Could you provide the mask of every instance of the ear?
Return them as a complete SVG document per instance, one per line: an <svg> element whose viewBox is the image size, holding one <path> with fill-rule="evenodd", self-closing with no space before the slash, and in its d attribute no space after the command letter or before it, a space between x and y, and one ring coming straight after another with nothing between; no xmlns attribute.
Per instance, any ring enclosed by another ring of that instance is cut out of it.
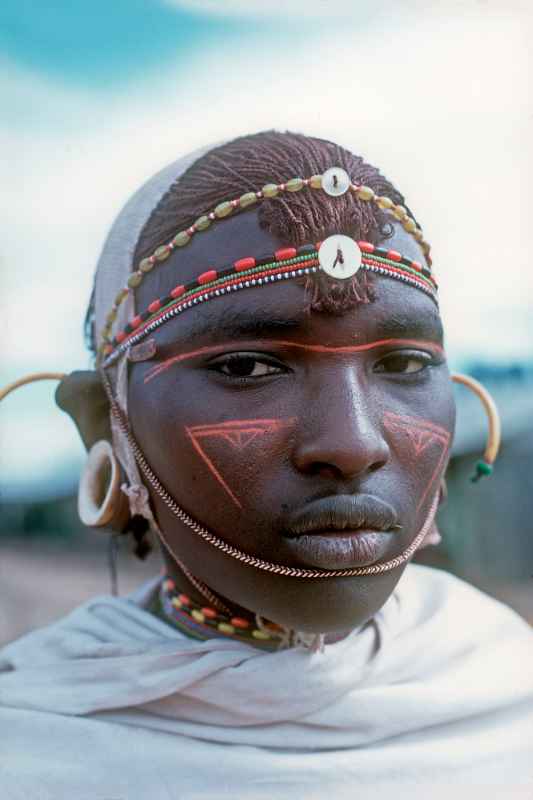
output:
<svg viewBox="0 0 533 800"><path fill-rule="evenodd" d="M55 394L56 404L72 418L87 450L96 442L102 439L111 442L110 413L109 403L99 375L96 371L76 371L65 377L58 386Z"/></svg>

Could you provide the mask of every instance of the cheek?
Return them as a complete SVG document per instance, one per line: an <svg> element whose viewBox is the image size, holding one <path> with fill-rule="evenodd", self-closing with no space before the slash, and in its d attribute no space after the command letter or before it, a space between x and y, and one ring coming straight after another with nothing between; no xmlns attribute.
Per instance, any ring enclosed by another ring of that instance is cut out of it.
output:
<svg viewBox="0 0 533 800"><path fill-rule="evenodd" d="M451 432L439 424L421 417L402 415L387 410L384 416L383 423L391 448L409 476L412 489L416 497L416 513L425 508L427 501L433 497L447 462L452 436Z"/></svg>
<svg viewBox="0 0 533 800"><path fill-rule="evenodd" d="M268 471L268 464L278 463L286 449L286 440L296 422L295 417L285 419L265 419L233 420L220 423L206 424L185 427L185 435L190 444L191 452L197 460L196 473L205 477L205 484L223 500L240 509L246 506L246 500L261 484L260 475Z"/></svg>

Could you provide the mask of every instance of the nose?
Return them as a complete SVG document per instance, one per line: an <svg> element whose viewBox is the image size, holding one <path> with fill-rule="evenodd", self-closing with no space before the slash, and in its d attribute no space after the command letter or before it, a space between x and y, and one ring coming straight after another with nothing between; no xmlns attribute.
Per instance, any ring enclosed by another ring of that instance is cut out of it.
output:
<svg viewBox="0 0 533 800"><path fill-rule="evenodd" d="M379 403L375 402L366 378L358 373L357 369L345 366L341 369L329 370L325 380L314 381L308 397L307 407L312 411L301 420L293 453L293 463L300 472L347 480L362 477L385 466L390 457L390 449L383 435L379 417Z"/></svg>

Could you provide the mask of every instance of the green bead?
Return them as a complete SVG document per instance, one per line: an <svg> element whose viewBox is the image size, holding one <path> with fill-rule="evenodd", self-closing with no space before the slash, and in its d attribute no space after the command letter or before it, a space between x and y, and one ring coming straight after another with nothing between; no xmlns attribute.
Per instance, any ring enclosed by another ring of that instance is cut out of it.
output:
<svg viewBox="0 0 533 800"><path fill-rule="evenodd" d="M140 272L134 272L129 278L127 284L131 288L137 288L141 283L144 275Z"/></svg>
<svg viewBox="0 0 533 800"><path fill-rule="evenodd" d="M239 200L239 204L241 208L245 208L257 202L257 197L255 192L247 192L241 196Z"/></svg>
<svg viewBox="0 0 533 800"><path fill-rule="evenodd" d="M187 231L181 231L176 235L172 241L174 246L181 247L187 244L190 240L191 236Z"/></svg>
<svg viewBox="0 0 533 800"><path fill-rule="evenodd" d="M304 185L303 179L299 178L294 178L289 180L286 184L286 190L291 192L295 192L301 190Z"/></svg>
<svg viewBox="0 0 533 800"><path fill-rule="evenodd" d="M195 221L194 226L197 230L204 230L208 228L211 224L211 220L204 214Z"/></svg>
<svg viewBox="0 0 533 800"><path fill-rule="evenodd" d="M232 213L233 207L230 201L225 202L221 203L214 208L214 213L217 218L223 218Z"/></svg>
<svg viewBox="0 0 533 800"><path fill-rule="evenodd" d="M279 192L279 187L275 184L267 184L261 189L263 196L268 198L277 196Z"/></svg>
<svg viewBox="0 0 533 800"><path fill-rule="evenodd" d="M171 252L170 248L166 245L162 245L156 249L154 255L157 261L162 261L166 260L169 256Z"/></svg>
<svg viewBox="0 0 533 800"><path fill-rule="evenodd" d="M139 270L144 273L147 273L151 271L155 265L153 260L149 258L146 258L142 259L139 265Z"/></svg>
<svg viewBox="0 0 533 800"><path fill-rule="evenodd" d="M482 477L491 475L493 471L493 466L482 460L479 460L476 465L476 470L475 474L471 479L472 482L478 482Z"/></svg>

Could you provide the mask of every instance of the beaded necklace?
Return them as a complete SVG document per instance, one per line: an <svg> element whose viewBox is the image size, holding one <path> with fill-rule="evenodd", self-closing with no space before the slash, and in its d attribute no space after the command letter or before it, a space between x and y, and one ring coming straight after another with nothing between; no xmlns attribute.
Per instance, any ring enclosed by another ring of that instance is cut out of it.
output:
<svg viewBox="0 0 533 800"><path fill-rule="evenodd" d="M197 603L184 593L180 592L171 578L167 577L161 582L159 593L159 601L165 617L184 634L193 638L204 641L208 639L224 637L250 644L258 645L269 650L276 650L290 643L287 630L276 624L263 620L256 615L255 622L238 615L227 614L212 607Z"/></svg>

